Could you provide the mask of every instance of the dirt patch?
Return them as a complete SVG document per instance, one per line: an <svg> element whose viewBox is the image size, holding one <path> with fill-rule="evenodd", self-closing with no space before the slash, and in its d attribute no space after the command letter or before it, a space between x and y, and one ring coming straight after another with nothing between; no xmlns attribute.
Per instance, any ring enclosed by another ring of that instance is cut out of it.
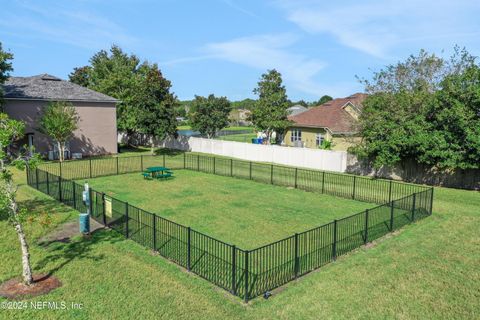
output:
<svg viewBox="0 0 480 320"><path fill-rule="evenodd" d="M31 297L42 295L47 293L61 286L62 284L56 277L45 274L38 274L33 276L34 282L32 285L28 286L24 284L22 278L15 278L7 281L0 285L0 296L10 299L16 300L20 300Z"/></svg>
<svg viewBox="0 0 480 320"><path fill-rule="evenodd" d="M74 221L71 221L63 224L53 231L45 236L39 239L38 244L42 246L46 246L54 242L62 242L66 243L70 242L70 239L75 236L80 235L78 219ZM93 233L98 230L104 228L101 224L90 218L90 232Z"/></svg>

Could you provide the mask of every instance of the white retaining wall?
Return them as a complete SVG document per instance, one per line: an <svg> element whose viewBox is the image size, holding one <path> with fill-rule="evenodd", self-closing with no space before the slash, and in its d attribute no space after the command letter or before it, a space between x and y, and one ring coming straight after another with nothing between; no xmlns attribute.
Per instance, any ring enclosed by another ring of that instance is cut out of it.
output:
<svg viewBox="0 0 480 320"><path fill-rule="evenodd" d="M252 161L267 162L297 167L301 167L338 172L345 172L347 167L347 152L343 151L334 151L304 148L285 147L273 145L260 145L238 142L227 141L192 137L180 137L177 139L167 139L163 141L157 141L159 146L187 151L198 152L237 158Z"/></svg>

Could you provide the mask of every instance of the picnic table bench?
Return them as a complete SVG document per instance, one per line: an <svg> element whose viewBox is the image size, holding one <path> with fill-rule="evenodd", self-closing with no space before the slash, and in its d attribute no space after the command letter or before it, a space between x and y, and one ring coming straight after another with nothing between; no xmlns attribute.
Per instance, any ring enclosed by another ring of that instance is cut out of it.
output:
<svg viewBox="0 0 480 320"><path fill-rule="evenodd" d="M172 172L169 168L158 166L156 167L148 167L142 174L145 179L149 179L153 178L160 179L165 179L169 178L173 176L173 170Z"/></svg>

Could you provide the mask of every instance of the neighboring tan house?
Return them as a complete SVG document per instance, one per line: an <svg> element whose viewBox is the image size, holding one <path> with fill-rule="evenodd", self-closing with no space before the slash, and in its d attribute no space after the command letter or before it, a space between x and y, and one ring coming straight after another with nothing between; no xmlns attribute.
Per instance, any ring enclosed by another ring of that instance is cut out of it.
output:
<svg viewBox="0 0 480 320"><path fill-rule="evenodd" d="M298 105L294 105L288 108L287 109L288 114L289 116L293 116L299 114L308 110L309 109L301 105L297 104Z"/></svg>
<svg viewBox="0 0 480 320"><path fill-rule="evenodd" d="M323 140L332 141L334 150L346 150L356 141L360 139L357 126L359 117L362 109L362 102L365 98L367 94L357 93L348 97L335 99L296 115L289 116L288 119L294 123L287 131L284 138L284 143L289 146L317 148L322 144Z"/></svg>
<svg viewBox="0 0 480 320"><path fill-rule="evenodd" d="M67 145L67 157L91 156L117 153L116 104L118 100L106 95L47 74L28 77L10 77L3 86L4 90L4 102L3 109L11 118L25 122L25 137L17 143L18 147L25 145L50 158L58 158L57 144L38 130L39 126L38 122L44 108L52 101L66 101L71 103L75 108L79 117L78 129L74 132L74 136Z"/></svg>

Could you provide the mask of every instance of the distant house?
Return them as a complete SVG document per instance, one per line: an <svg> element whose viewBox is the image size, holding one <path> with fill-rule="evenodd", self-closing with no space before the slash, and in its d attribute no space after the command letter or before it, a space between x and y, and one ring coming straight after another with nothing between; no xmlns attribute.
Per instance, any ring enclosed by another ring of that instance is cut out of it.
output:
<svg viewBox="0 0 480 320"><path fill-rule="evenodd" d="M308 110L309 109L301 105L297 104L298 105L294 105L288 108L287 111L289 115L289 116L293 116L299 114Z"/></svg>
<svg viewBox="0 0 480 320"><path fill-rule="evenodd" d="M79 128L74 132L74 136L67 146L67 157L74 155L78 157L109 154L117 153L116 105L118 101L114 98L47 74L28 77L10 77L3 86L4 90L4 110L11 118L23 121L26 125L26 135L17 145L22 146L34 147L36 151L50 157L58 157L57 145L48 137L38 131L38 121L44 108L52 101L66 101L72 103L80 117Z"/></svg>
<svg viewBox="0 0 480 320"><path fill-rule="evenodd" d="M332 141L335 150L345 150L355 142L359 140L358 129L358 121L362 108L362 102L367 95L360 92L345 98L338 98L303 112L288 117L293 123L284 136L284 143L289 146L301 146L311 148L316 148L322 144L323 140Z"/></svg>
<svg viewBox="0 0 480 320"><path fill-rule="evenodd" d="M251 125L251 123L248 119L251 113L251 111L247 109L232 109L230 113L229 118L230 122L237 125L244 126Z"/></svg>

